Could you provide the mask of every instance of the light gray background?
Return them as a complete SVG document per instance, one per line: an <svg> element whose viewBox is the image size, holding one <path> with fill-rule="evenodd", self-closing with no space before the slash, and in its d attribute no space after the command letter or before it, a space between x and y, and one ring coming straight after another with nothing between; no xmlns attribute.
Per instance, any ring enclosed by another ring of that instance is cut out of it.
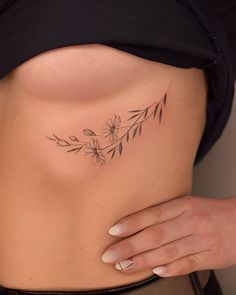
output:
<svg viewBox="0 0 236 295"><path fill-rule="evenodd" d="M216 143L201 162L194 168L193 191L193 195L199 195L211 197L220 197L236 195L236 107L235 105L236 95L235 95L232 112L229 120L220 139ZM222 269L215 270L216 275L221 285L225 295L236 295L236 264L235 266Z"/></svg>

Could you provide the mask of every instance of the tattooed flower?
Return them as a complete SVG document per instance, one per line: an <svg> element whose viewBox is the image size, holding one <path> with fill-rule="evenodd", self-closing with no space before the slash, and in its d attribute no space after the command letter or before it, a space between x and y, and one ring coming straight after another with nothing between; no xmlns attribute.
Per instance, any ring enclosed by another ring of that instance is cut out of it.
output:
<svg viewBox="0 0 236 295"><path fill-rule="evenodd" d="M105 136L106 137L108 137L110 142L117 140L117 134L119 130L119 125L120 127L121 120L120 116L118 116L114 114L110 119L109 117L104 125L105 128L102 129Z"/></svg>
<svg viewBox="0 0 236 295"><path fill-rule="evenodd" d="M99 141L96 139L92 138L91 140L84 145L84 150L86 154L91 156L94 160L95 159L96 164L98 164L103 165L105 162L105 157L103 153L101 148L100 147Z"/></svg>

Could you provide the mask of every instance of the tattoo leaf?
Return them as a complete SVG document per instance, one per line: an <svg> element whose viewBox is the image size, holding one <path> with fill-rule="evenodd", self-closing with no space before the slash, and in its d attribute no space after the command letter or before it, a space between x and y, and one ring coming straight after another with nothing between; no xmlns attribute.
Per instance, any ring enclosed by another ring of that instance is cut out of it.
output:
<svg viewBox="0 0 236 295"><path fill-rule="evenodd" d="M162 116L162 109L161 107L159 114L159 122L161 122Z"/></svg>
<svg viewBox="0 0 236 295"><path fill-rule="evenodd" d="M167 94L165 94L164 99L164 105L166 105L167 98Z"/></svg>
<svg viewBox="0 0 236 295"><path fill-rule="evenodd" d="M145 109L144 118L146 118L148 112L148 108Z"/></svg>
<svg viewBox="0 0 236 295"><path fill-rule="evenodd" d="M143 110L131 110L133 111L128 111L131 112L141 112Z"/></svg>
<svg viewBox="0 0 236 295"><path fill-rule="evenodd" d="M67 140L61 139L60 140L61 142L69 144L69 142Z"/></svg>
<svg viewBox="0 0 236 295"><path fill-rule="evenodd" d="M121 156L122 150L122 142L120 142L119 147L119 151Z"/></svg>
<svg viewBox="0 0 236 295"><path fill-rule="evenodd" d="M69 138L73 141L79 141L77 137L73 136L69 136Z"/></svg>
<svg viewBox="0 0 236 295"><path fill-rule="evenodd" d="M57 141L56 139L48 137L45 137L50 140Z"/></svg>
<svg viewBox="0 0 236 295"><path fill-rule="evenodd" d="M71 145L67 142L57 142L57 145L62 147L69 146Z"/></svg>
<svg viewBox="0 0 236 295"><path fill-rule="evenodd" d="M72 150L68 150L65 152L71 152L75 151L75 153L79 152L83 146L80 147L71 149Z"/></svg>
<svg viewBox="0 0 236 295"><path fill-rule="evenodd" d="M106 153L109 153L115 149L117 148L115 147L111 149Z"/></svg>
<svg viewBox="0 0 236 295"><path fill-rule="evenodd" d="M142 125L140 123L139 128L139 135L141 135Z"/></svg>
<svg viewBox="0 0 236 295"><path fill-rule="evenodd" d="M83 133L88 136L96 136L95 132L91 131L93 130L87 129L83 129Z"/></svg>
<svg viewBox="0 0 236 295"><path fill-rule="evenodd" d="M67 146L71 144L66 140L60 138L53 134L53 137L54 135L55 139L49 137L45 137L47 138L54 141L57 141L57 145L63 146Z"/></svg>
<svg viewBox="0 0 236 295"><path fill-rule="evenodd" d="M129 139L129 132L128 132L126 138L128 143Z"/></svg>
<svg viewBox="0 0 236 295"><path fill-rule="evenodd" d="M61 139L54 134L53 135L56 139L60 141Z"/></svg>
<svg viewBox="0 0 236 295"><path fill-rule="evenodd" d="M154 111L154 118L155 118L159 104L160 103L158 103L155 108Z"/></svg>
<svg viewBox="0 0 236 295"><path fill-rule="evenodd" d="M137 125L133 132L133 138L134 138L137 132L137 129L140 127L138 126Z"/></svg>
<svg viewBox="0 0 236 295"><path fill-rule="evenodd" d="M132 116L127 120L130 120L136 117L137 116L139 116L139 114L136 114Z"/></svg>
<svg viewBox="0 0 236 295"><path fill-rule="evenodd" d="M111 159L113 158L116 151L116 150L115 148L112 154Z"/></svg>

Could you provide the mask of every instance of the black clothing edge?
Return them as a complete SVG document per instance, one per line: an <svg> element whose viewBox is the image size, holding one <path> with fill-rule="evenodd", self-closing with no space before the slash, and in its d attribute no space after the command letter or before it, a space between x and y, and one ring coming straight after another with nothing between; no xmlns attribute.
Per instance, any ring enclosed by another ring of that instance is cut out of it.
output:
<svg viewBox="0 0 236 295"><path fill-rule="evenodd" d="M198 165L222 134L228 122L232 109L232 105L234 97L234 84L233 65L229 46L229 42L225 33L217 17L214 16L211 12L210 6L204 2L204 7L199 0L199 2L192 0L184 0L185 2L199 20L212 43L212 45L218 57L214 62L209 64L204 67L209 83L209 98L207 112L208 119L202 136L194 162L194 166ZM221 81L218 86L217 85L217 81Z"/></svg>

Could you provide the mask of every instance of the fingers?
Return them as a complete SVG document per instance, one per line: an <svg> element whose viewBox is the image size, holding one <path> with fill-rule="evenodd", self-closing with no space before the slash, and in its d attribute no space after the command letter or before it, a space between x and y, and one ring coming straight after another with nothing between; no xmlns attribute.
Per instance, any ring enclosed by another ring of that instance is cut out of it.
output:
<svg viewBox="0 0 236 295"><path fill-rule="evenodd" d="M185 210L186 204L191 198L191 196L186 196L182 197L179 197L166 202L146 208L138 212L129 215L121 219L109 230L109 234L121 237L129 236L141 230L154 224L158 224L177 217L181 215Z"/></svg>
<svg viewBox="0 0 236 295"><path fill-rule="evenodd" d="M177 219L167 221L160 224L156 224L151 226L132 236L115 243L111 247L107 248L102 258L104 262L114 262L124 260L128 258L143 252L160 247L161 246L185 236L192 234L192 230L191 226L180 217L175 218Z"/></svg>
<svg viewBox="0 0 236 295"><path fill-rule="evenodd" d="M152 268L153 272L161 276L173 276L187 274L197 270L222 267L226 260L230 261L232 247L227 237L232 233L232 229L223 232L221 224L224 220L226 215L228 221L230 214L224 214L228 209L222 205L223 202L208 200L207 198L190 196L184 196L146 209L121 219L119 223L124 222L126 231L118 235L126 237L107 248L113 251L112 255L105 257L104 262L114 262L116 268L124 272L134 272L142 270L146 268ZM162 274L156 271L162 270ZM220 217L221 222L217 221ZM166 273L163 272L166 268Z"/></svg>
<svg viewBox="0 0 236 295"><path fill-rule="evenodd" d="M198 253L203 253L207 250L204 247L204 243L199 243L198 239L195 234L190 235L162 246L156 249L141 253L130 258L125 260L118 261L115 266L119 270L130 273L138 271L147 268L155 268L160 266L164 266L168 268L168 272L172 275L178 273L178 274L190 272L200 267L204 266L204 259L195 255Z"/></svg>
<svg viewBox="0 0 236 295"><path fill-rule="evenodd" d="M159 267L153 269L153 272L160 276L166 277L183 275L191 273L191 272L206 269L210 269L209 265L206 264L208 255L208 250L192 254L181 258L173 262L163 266Z"/></svg>

